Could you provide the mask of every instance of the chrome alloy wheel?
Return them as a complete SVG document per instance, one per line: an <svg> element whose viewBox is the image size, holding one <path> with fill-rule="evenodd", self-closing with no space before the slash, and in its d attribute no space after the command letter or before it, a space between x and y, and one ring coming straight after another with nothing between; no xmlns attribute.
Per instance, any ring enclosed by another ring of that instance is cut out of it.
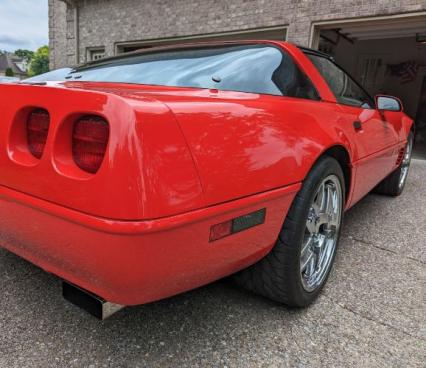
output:
<svg viewBox="0 0 426 368"><path fill-rule="evenodd" d="M301 252L300 261L300 271L303 288L308 292L312 292L321 286L331 266L339 235L341 223L343 204L342 187L339 178L335 175L330 175L322 181L314 197L314 199L309 211Z"/></svg>
<svg viewBox="0 0 426 368"><path fill-rule="evenodd" d="M410 136L408 140L403 159L401 165L401 170L400 174L399 185L398 183L400 189L404 187L408 174L411 160L413 145L413 140L411 136Z"/></svg>

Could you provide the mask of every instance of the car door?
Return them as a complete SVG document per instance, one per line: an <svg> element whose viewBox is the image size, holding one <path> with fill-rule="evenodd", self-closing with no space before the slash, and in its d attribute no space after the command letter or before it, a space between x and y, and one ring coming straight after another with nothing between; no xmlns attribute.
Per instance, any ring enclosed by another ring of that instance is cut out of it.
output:
<svg viewBox="0 0 426 368"><path fill-rule="evenodd" d="M343 124L345 124L345 130L349 130L355 143L356 151L353 158L356 171L355 185L353 199L357 200L369 191L385 177L395 166L398 154L398 128L393 120L387 119L385 114L376 109L374 99L340 67L329 58L315 54L307 55L323 77L336 98L343 116Z"/></svg>

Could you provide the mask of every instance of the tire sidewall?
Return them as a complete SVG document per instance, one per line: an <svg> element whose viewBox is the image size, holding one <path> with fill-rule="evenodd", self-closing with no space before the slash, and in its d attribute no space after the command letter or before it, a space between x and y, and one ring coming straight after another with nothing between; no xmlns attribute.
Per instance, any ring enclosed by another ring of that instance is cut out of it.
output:
<svg viewBox="0 0 426 368"><path fill-rule="evenodd" d="M316 298L326 283L330 274L334 262L337 249L340 239L344 215L345 199L345 181L343 172L339 163L334 159L330 157L325 157L319 159L310 172L303 183L300 193L301 201L303 208L300 221L298 223L296 231L297 239L293 239L298 243L297 251L298 255L294 263L295 273L297 276L297 280L293 280L293 284L296 289L294 295L299 300L297 304L304 305L308 305ZM313 202L315 196L323 180L330 175L335 175L338 179L340 183L342 200L340 223L336 243L329 268L320 286L310 292L306 291L303 287L300 272L300 264L301 252L309 210Z"/></svg>

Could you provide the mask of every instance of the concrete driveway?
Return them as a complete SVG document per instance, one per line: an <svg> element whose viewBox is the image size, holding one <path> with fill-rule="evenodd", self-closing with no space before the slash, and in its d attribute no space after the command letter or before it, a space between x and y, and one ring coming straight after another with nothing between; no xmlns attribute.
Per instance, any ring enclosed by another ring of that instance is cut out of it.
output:
<svg viewBox="0 0 426 368"><path fill-rule="evenodd" d="M345 228L335 266L323 294L314 305L305 310L292 310L244 291L224 280L182 295L149 305L125 309L102 324L61 299L60 281L4 250L0 250L0 367L182 367L186 366L219 367L289 366L294 367L426 367L426 161L414 161L405 193L396 199L373 195L369 196L347 213Z"/></svg>

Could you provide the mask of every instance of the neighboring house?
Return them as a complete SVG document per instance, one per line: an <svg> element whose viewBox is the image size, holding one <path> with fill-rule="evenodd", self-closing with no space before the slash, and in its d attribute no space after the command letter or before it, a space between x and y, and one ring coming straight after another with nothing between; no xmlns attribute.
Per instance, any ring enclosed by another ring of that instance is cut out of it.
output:
<svg viewBox="0 0 426 368"><path fill-rule="evenodd" d="M256 39L286 40L298 44L320 49L333 55L337 61L360 80L372 94L381 93L394 94L402 99L408 113L414 117L418 109L423 80L426 73L426 0L201 0L49 0L50 58L52 68L64 67L151 46L205 40L223 40Z"/></svg>
<svg viewBox="0 0 426 368"><path fill-rule="evenodd" d="M0 76L5 76L7 69L12 70L13 76L22 79L27 77L28 67L28 63L26 60L19 57L11 53L6 53L4 54L0 54Z"/></svg>

